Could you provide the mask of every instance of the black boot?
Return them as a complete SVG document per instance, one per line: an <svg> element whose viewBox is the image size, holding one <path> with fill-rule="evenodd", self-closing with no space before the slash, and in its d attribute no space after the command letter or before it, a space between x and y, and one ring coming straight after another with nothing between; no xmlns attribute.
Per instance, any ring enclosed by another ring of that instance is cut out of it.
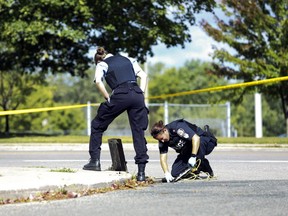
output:
<svg viewBox="0 0 288 216"><path fill-rule="evenodd" d="M87 164L83 166L83 170L90 170L97 171L101 171L101 167L100 160L98 159L90 159L89 163L87 163Z"/></svg>
<svg viewBox="0 0 288 216"><path fill-rule="evenodd" d="M210 174L208 175L211 177L215 176L214 175L214 173L210 165L209 161L205 158L202 160L202 162L200 166L200 171Z"/></svg>
<svg viewBox="0 0 288 216"><path fill-rule="evenodd" d="M137 181L145 181L145 168L146 164L138 164L138 170L137 177Z"/></svg>

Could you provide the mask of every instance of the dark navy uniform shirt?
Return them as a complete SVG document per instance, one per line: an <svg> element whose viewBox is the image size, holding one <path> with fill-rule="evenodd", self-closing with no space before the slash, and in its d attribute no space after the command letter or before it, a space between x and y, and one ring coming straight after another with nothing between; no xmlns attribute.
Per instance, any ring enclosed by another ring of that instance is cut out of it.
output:
<svg viewBox="0 0 288 216"><path fill-rule="evenodd" d="M106 75L108 70L109 70L109 66L108 65L105 61L102 61L96 65L94 81L96 83L102 82L104 79ZM137 77L137 74L141 72L139 71L142 71L142 69L138 63L134 58L126 57L124 58L126 58L130 61L133 67L134 72L136 77ZM106 60L111 57L113 57L113 55L111 54L107 54L104 60Z"/></svg>
<svg viewBox="0 0 288 216"><path fill-rule="evenodd" d="M163 154L168 152L168 147L172 147L175 151L179 153L186 145L192 145L192 137L196 134L200 136L204 134L204 131L200 128L195 125L188 122L182 119L181 120L177 120L170 123L165 126L168 130L170 137L169 141L167 142L163 142L159 141L159 148L160 154Z"/></svg>

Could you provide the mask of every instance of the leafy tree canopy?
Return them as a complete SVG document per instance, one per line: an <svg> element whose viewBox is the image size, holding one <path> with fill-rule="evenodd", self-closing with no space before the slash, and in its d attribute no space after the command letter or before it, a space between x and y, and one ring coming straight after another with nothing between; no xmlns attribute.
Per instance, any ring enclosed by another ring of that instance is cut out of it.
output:
<svg viewBox="0 0 288 216"><path fill-rule="evenodd" d="M212 69L211 63L198 61L199 60L192 60L186 62L184 66L177 69L173 68L167 68L161 63L149 66L149 74L150 78L149 87L149 96L155 96L180 92L226 85L227 83L227 79L223 77L218 77L215 75L210 73L211 67ZM193 105L210 103L213 105L209 108L191 109L184 106L169 107L169 119L173 118L174 113L178 119L181 114L185 119L189 118L193 121L198 118L203 120L212 119L216 119L210 126L215 130L219 125L215 123L219 119L226 117L226 109L221 109L217 108L217 104L222 104L234 97L233 90L228 90L224 91L218 91L211 93L204 93L168 98L165 99L170 103L183 104L193 104ZM236 130L238 136L255 136L255 120L254 95L250 93L244 95L241 103L231 103L231 123L233 135ZM276 136L282 133L285 133L285 128L284 124L279 124L283 116L280 111L281 109L281 102L268 94L263 94L262 100L263 118L263 132L264 136ZM164 111L163 106L150 106L150 126L154 124L153 120L163 119ZM150 103L164 103L164 99L152 99L151 98ZM216 134L221 134L218 127Z"/></svg>
<svg viewBox="0 0 288 216"><path fill-rule="evenodd" d="M286 76L288 75L288 19L288 4L287 0L281 0L277 1L271 0L223 0L219 7L224 11L226 15L225 20L215 15L217 27L203 20L201 25L206 32L217 41L227 44L234 49L235 53L231 53L226 49L216 49L212 56L220 62L214 65L214 73L233 79L248 81ZM277 84L258 86L255 88L238 89L233 97L238 100L241 95L243 95L250 90L265 93L281 99L283 112L287 121L288 117L288 112L287 108L288 102L288 87L287 82L280 82Z"/></svg>
<svg viewBox="0 0 288 216"><path fill-rule="evenodd" d="M202 62L198 60L192 60L186 62L184 66L177 69L173 67L167 69L163 68L164 66L160 64L156 64L154 68L149 73L153 79L150 79L149 86L149 95L153 97L153 96L157 96L176 93L212 87L224 85L227 83L224 79L218 79L217 75L210 74L211 64L206 62ZM172 103L196 104L207 103L216 103L223 102L221 98L221 94L215 95L217 94L201 93L203 94L191 95L186 95L178 97L165 98L159 99L152 99L151 102L156 102L166 100ZM161 73L156 73L158 71L164 71ZM157 68L157 71L153 71ZM173 79L170 78L173 77Z"/></svg>
<svg viewBox="0 0 288 216"><path fill-rule="evenodd" d="M146 0L136 1L132 0L106 1L84 0L0 0L0 59L1 63L0 70L6 71L14 69L15 65L19 65L23 72L32 72L41 70L42 73L53 72L68 72L73 75L79 75L83 76L91 61L88 57L89 50L99 45L105 46L108 51L115 52L122 51L143 61L147 53L153 55L151 47L161 41L168 46L182 45L186 42L191 40L189 25L193 25L195 21L194 14L202 10L211 11L215 3L214 0L156 0Z"/></svg>

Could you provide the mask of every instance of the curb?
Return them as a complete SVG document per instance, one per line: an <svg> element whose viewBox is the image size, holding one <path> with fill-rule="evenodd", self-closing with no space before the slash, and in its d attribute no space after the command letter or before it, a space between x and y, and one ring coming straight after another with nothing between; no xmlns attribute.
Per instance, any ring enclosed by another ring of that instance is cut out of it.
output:
<svg viewBox="0 0 288 216"><path fill-rule="evenodd" d="M85 143L63 143L59 144L51 143L39 143L11 144L6 143L8 144L3 143L5 144L0 144L0 151L88 151L89 149L89 145ZM253 148L282 149L288 149L288 144L258 144L241 143L237 144L218 144L216 148L217 149L239 149ZM124 143L123 145L123 149L126 150L134 150L133 144L131 143ZM149 150L158 150L158 145L157 143L153 143L151 144L147 144L148 151ZM101 147L103 151L104 150L108 150L109 152L109 147L108 143L103 143Z"/></svg>
<svg viewBox="0 0 288 216"><path fill-rule="evenodd" d="M119 182L123 182L128 179L132 178L132 174L122 171L110 171L94 172L90 171L78 170L74 173L52 172L47 168L35 168L19 167L15 167L11 169L11 167L0 167L0 199L5 199L12 198L27 197L31 194L35 194L40 192L55 191L63 189L71 191L84 190L92 188L98 188L109 187L112 183Z"/></svg>

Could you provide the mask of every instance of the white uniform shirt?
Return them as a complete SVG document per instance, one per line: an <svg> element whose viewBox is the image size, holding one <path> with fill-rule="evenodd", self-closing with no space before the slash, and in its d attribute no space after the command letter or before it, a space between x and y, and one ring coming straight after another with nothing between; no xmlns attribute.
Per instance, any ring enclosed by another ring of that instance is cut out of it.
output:
<svg viewBox="0 0 288 216"><path fill-rule="evenodd" d="M107 73L108 69L108 64L106 62L102 61L96 65L94 81L96 83L103 82L104 78L104 75ZM142 69L136 60L132 58L128 57L125 58L129 59L133 67L135 73L135 77L141 70L142 72ZM112 56L114 56L113 55L109 53L109 55L108 53L104 59L106 59Z"/></svg>

